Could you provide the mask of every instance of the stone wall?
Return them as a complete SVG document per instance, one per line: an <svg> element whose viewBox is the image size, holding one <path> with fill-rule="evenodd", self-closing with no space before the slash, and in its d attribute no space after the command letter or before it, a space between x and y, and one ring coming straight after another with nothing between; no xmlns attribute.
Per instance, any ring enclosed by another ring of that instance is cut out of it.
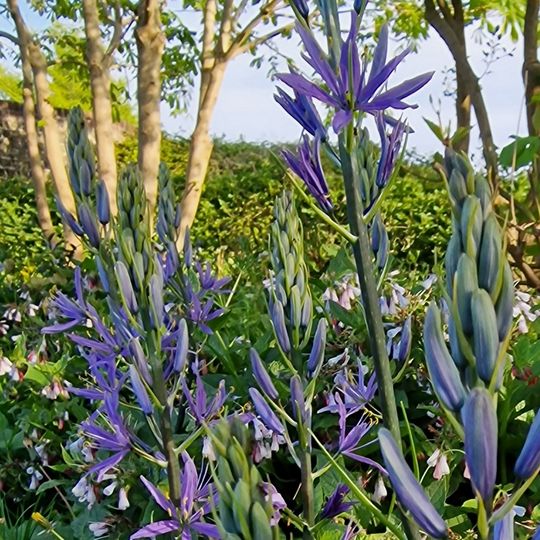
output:
<svg viewBox="0 0 540 540"><path fill-rule="evenodd" d="M30 165L27 152L26 134L24 129L23 110L22 104L16 103L10 101L0 100L0 178L10 177L18 175L30 176ZM65 139L67 127L67 110L57 109L56 113L62 137ZM115 124L113 135L115 142L121 141L131 126L123 124ZM93 143L93 128L91 115L87 115L87 122ZM39 141L42 157L44 156L43 137L39 129Z"/></svg>

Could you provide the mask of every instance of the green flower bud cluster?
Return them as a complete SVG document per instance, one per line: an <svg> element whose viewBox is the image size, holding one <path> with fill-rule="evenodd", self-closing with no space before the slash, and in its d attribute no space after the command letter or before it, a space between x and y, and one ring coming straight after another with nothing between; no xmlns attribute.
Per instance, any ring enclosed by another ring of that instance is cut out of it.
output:
<svg viewBox="0 0 540 540"><path fill-rule="evenodd" d="M379 160L377 156L378 151L376 147L370 139L367 130L363 129L361 133L359 146L355 155L358 163L359 179L359 188L362 199L362 206L364 210L364 218L369 218L369 233L376 266L381 271L384 269L388 260L389 248L389 241L387 231L381 216L380 212L373 213L373 207L378 204L378 200L381 195L382 188L377 185L377 176L379 165Z"/></svg>
<svg viewBox="0 0 540 540"><path fill-rule="evenodd" d="M360 192L362 199L362 205L365 210L371 207L374 201L376 201L380 193L380 190L376 183L378 165L377 152L376 146L370 139L367 129L362 129L359 138L359 144L355 154L358 163L358 167L360 183Z"/></svg>
<svg viewBox="0 0 540 540"><path fill-rule="evenodd" d="M298 352L303 349L309 341L313 317L313 306L311 293L308 282L308 273L304 258L303 235L303 228L296 209L292 192L285 191L276 200L274 211L275 220L272 225L270 234L271 246L270 250L273 275L271 286L270 312L277 340L283 352L288 353L293 349Z"/></svg>
<svg viewBox="0 0 540 540"><path fill-rule="evenodd" d="M177 236L177 230L179 218L179 208L176 204L176 198L173 184L168 167L164 163L160 163L158 175L158 211L156 227L159 239L165 246L176 242Z"/></svg>
<svg viewBox="0 0 540 540"><path fill-rule="evenodd" d="M77 217L71 215L59 202L59 209L64 219L76 234L83 239L95 249L99 248L103 231L99 225L106 226L111 219L108 193L103 181L96 181L96 173L93 150L89 140L83 112L79 107L71 110L68 116L68 131L67 150L69 178L76 204Z"/></svg>
<svg viewBox="0 0 540 540"><path fill-rule="evenodd" d="M230 421L224 420L217 424L210 434L218 465L213 468L214 487L218 493L217 514L216 523L220 531L221 537L233 540L271 540L277 537L277 527L274 523L274 506L272 502L273 486L264 482L251 457L252 441L248 428L236 417Z"/></svg>
<svg viewBox="0 0 540 540"><path fill-rule="evenodd" d="M447 292L451 303L449 331L452 357L468 386L475 386L478 379L487 385L502 375L498 359L505 353L504 348L512 325L514 290L511 270L505 254L502 231L492 207L490 186L485 178L475 175L469 162L463 157L449 150L444 158L453 216L452 234L445 259Z"/></svg>

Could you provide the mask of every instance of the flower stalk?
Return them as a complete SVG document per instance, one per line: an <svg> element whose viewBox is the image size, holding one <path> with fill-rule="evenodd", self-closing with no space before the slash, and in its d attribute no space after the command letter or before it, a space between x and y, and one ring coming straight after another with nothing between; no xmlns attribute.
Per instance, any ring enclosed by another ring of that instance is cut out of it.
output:
<svg viewBox="0 0 540 540"><path fill-rule="evenodd" d="M356 237L356 241L352 243L353 252L361 289L366 322L370 336L371 348L381 399L381 408L384 422L398 443L401 440L397 410L389 361L386 346L386 338L383 325L376 279L367 227L363 217L363 208L360 194L359 179L356 163L350 151L344 133L339 136L339 143L345 189L347 208L347 216L351 232Z"/></svg>

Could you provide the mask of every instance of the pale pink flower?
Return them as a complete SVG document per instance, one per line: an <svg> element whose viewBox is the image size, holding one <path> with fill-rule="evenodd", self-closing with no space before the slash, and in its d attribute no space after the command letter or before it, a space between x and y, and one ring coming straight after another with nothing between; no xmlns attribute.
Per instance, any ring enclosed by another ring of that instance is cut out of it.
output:
<svg viewBox="0 0 540 540"><path fill-rule="evenodd" d="M427 465L430 467L434 467L433 476L434 479L439 480L444 476L450 474L450 471L446 457L446 456L441 450L437 448L433 453L427 460Z"/></svg>

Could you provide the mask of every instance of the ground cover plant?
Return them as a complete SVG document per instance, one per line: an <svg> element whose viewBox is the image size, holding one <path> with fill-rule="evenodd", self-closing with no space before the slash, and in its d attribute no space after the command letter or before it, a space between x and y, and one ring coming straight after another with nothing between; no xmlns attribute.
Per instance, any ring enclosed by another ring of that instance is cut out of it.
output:
<svg viewBox="0 0 540 540"><path fill-rule="evenodd" d="M103 179L81 108L68 113L67 166L73 209L57 200L58 214L75 239L71 250L36 248L30 227L17 240L30 248L21 255L13 245L20 229L12 212L6 213L1 292L5 308L0 325L0 473L0 536L7 538L222 538L231 539L474 538L487 539L538 538L540 515L540 329L535 298L516 282L506 254L505 214L496 207L495 185L477 171L465 155L448 147L435 168L434 188L418 190L409 209L403 199L421 167L404 160L407 110L433 74L425 73L403 82L394 72L409 51L388 58L389 28L381 27L371 57L361 48L359 34L367 2L348 3L340 17L336 2L314 5L298 0L291 4L307 67L277 75L276 104L297 121L302 132L298 146L278 149L217 146L213 163L219 182L211 176L200 211L211 224L183 228L177 194L181 172L186 166L181 141L165 141L157 173L156 200L148 196L148 181L129 144L117 150L122 172L113 195ZM3 205L29 209L28 194L21 180L19 192ZM243 191L231 197L238 175L243 175ZM312 16L317 7L322 29L316 32ZM397 242L402 230L419 236ZM230 157L235 151L244 156L240 164Z"/></svg>

